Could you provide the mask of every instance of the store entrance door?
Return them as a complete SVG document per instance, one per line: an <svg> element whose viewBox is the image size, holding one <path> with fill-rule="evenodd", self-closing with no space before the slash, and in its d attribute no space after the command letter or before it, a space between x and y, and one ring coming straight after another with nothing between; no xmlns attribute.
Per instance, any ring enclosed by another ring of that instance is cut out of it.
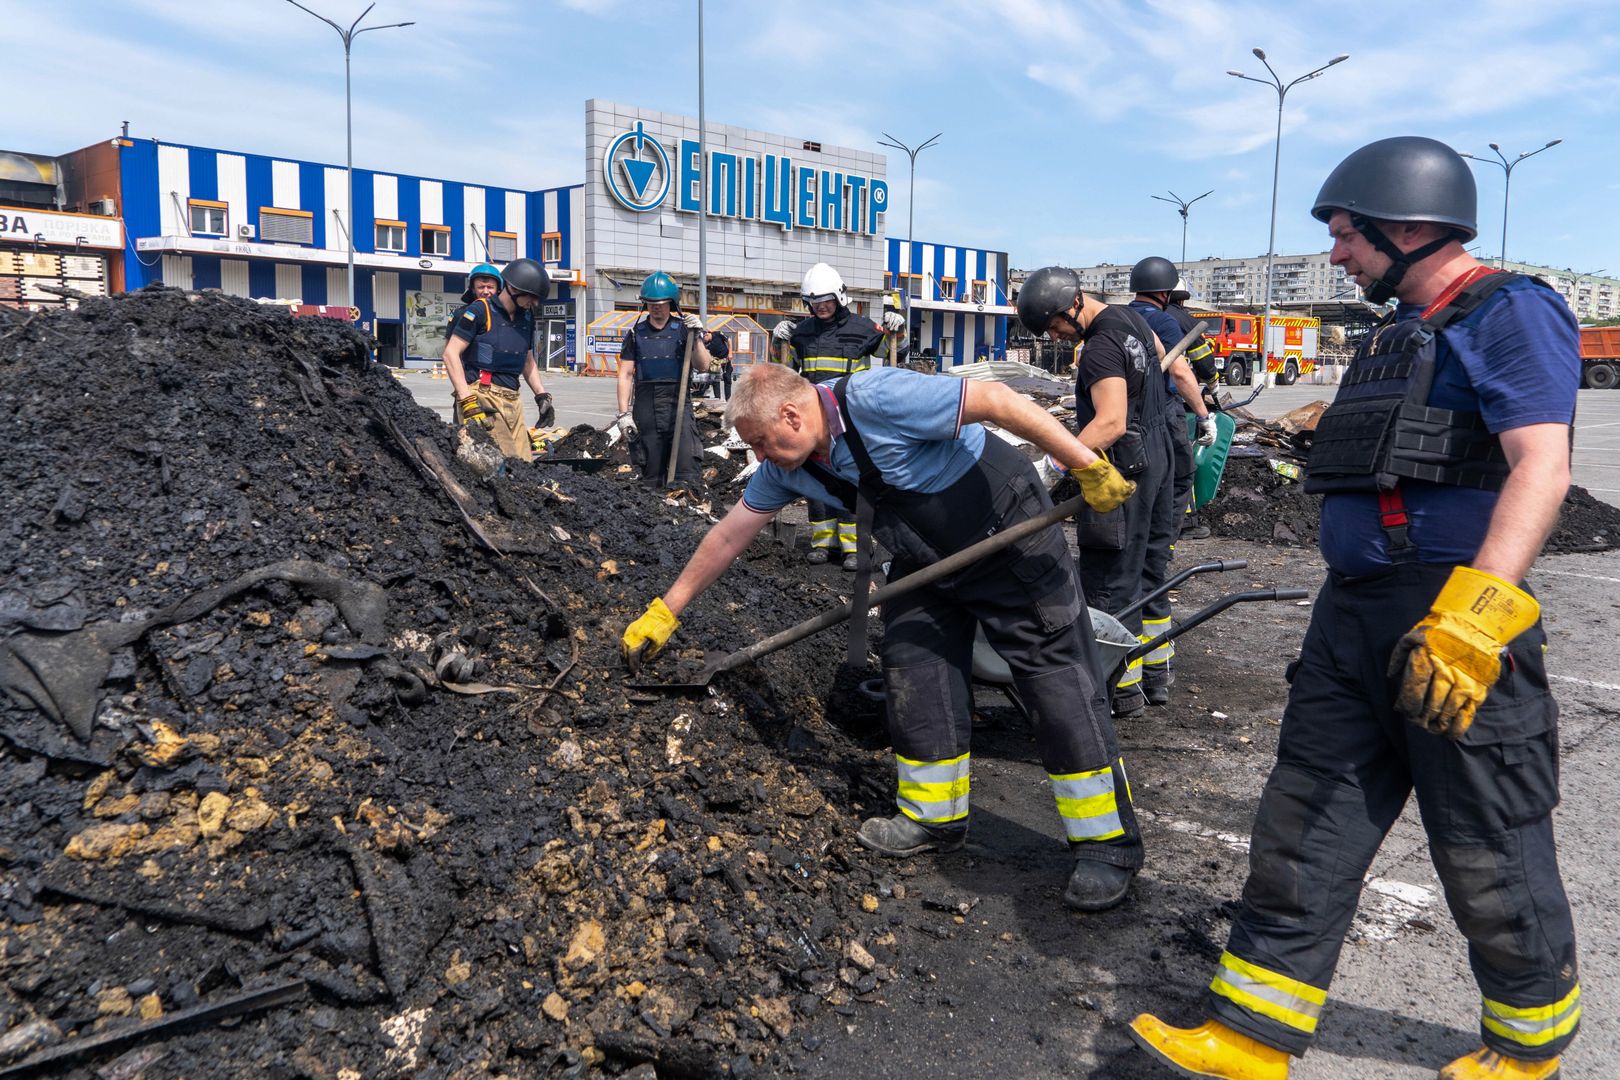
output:
<svg viewBox="0 0 1620 1080"><path fill-rule="evenodd" d="M402 323L377 321L377 357L378 361L391 367L403 367L403 328Z"/></svg>
<svg viewBox="0 0 1620 1080"><path fill-rule="evenodd" d="M553 318L544 320L539 359L542 370L559 370L566 368L567 354L567 319Z"/></svg>

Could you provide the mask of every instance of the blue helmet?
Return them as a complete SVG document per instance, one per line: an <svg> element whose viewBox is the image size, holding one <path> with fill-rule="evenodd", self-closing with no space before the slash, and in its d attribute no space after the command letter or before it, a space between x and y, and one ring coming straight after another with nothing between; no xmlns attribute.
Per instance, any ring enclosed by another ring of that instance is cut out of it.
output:
<svg viewBox="0 0 1620 1080"><path fill-rule="evenodd" d="M670 275L662 271L656 271L648 276L641 285L639 295L641 300L645 302L670 301L672 305L678 304L679 288Z"/></svg>
<svg viewBox="0 0 1620 1080"><path fill-rule="evenodd" d="M488 262L477 265L467 276L467 284L462 299L463 303L470 303L475 297L474 289L475 279L479 277L489 277L494 279L498 289L502 283L502 273L494 266Z"/></svg>

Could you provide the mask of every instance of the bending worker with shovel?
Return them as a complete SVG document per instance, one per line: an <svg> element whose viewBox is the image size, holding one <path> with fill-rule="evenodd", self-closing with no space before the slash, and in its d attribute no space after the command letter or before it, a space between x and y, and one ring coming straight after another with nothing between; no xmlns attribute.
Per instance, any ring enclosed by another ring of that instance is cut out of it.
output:
<svg viewBox="0 0 1620 1080"><path fill-rule="evenodd" d="M778 365L755 365L733 394L726 420L762 461L739 502L709 531L668 592L626 630L621 646L632 667L659 651L677 628L679 613L725 570L780 509L800 497L871 514L873 533L893 555L892 582L1051 508L1050 498L1028 459L978 424L984 420L1029 440L1074 473L1089 504L1103 511L1123 503L1135 488L1045 411L1001 384L943 378L895 368L871 369L819 386ZM1121 902L1142 859L1142 846L1111 721L1087 611L1063 534L1053 524L938 581L884 603L882 652L890 731L898 772L897 815L868 819L857 834L863 847L894 857L961 848L969 812L972 649L977 624L1008 664L1031 717L1075 860L1064 901L1077 910L1099 911Z"/></svg>

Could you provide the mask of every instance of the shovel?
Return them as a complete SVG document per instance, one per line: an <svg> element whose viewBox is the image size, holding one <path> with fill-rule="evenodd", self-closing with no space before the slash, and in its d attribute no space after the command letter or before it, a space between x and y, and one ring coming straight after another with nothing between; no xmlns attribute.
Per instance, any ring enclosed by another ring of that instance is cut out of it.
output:
<svg viewBox="0 0 1620 1080"><path fill-rule="evenodd" d="M709 662L688 681L660 683L628 682L626 686L639 690L689 692L705 689L715 675L744 665L846 620L858 609L862 611L935 582L1078 512L1085 504L1083 497L1077 496L1035 517L1026 520L941 560L867 594L853 597L849 606L829 610L746 647Z"/></svg>

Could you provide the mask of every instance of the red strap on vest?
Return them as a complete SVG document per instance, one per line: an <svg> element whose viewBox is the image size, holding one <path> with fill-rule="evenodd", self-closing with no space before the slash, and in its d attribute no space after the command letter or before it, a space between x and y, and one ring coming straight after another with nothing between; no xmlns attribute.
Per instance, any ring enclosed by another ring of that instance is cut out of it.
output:
<svg viewBox="0 0 1620 1080"><path fill-rule="evenodd" d="M1483 277L1498 272L1495 268L1484 266L1477 266L1457 278L1423 311L1422 318L1427 319L1450 304L1462 290Z"/></svg>
<svg viewBox="0 0 1620 1080"><path fill-rule="evenodd" d="M1390 558L1396 562L1409 561L1415 557L1416 550L1409 540L1408 531L1410 521L1399 486L1387 490L1379 489L1378 496L1381 527L1386 535Z"/></svg>

